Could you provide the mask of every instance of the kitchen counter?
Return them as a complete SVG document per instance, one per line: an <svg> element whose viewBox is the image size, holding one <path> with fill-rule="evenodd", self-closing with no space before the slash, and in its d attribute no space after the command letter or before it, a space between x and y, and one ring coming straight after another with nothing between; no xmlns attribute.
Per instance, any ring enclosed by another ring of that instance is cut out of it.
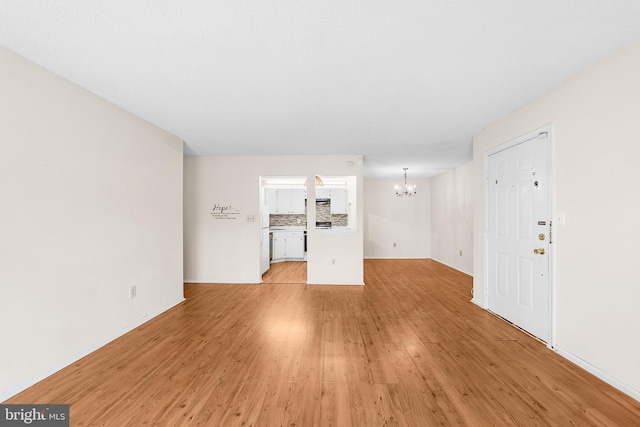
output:
<svg viewBox="0 0 640 427"><path fill-rule="evenodd" d="M271 231L306 231L306 226L273 226L268 229Z"/></svg>
<svg viewBox="0 0 640 427"><path fill-rule="evenodd" d="M353 229L348 227L333 227L331 228L316 228L315 231L318 235L328 235L333 234L338 235L351 234L355 234L357 233L357 229Z"/></svg>

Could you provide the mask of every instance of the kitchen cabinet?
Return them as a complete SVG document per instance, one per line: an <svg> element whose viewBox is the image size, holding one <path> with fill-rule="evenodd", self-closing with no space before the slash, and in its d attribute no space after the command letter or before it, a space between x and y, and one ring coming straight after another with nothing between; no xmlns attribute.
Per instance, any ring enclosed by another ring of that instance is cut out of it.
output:
<svg viewBox="0 0 640 427"><path fill-rule="evenodd" d="M268 205L270 214L277 214L277 190L275 189L266 189L266 204Z"/></svg>
<svg viewBox="0 0 640 427"><path fill-rule="evenodd" d="M276 261L285 259L286 251L286 239L284 233L273 233L272 240L272 257L273 261Z"/></svg>
<svg viewBox="0 0 640 427"><path fill-rule="evenodd" d="M306 214L306 209L305 203L306 195L304 189L267 189L267 202L271 214Z"/></svg>
<svg viewBox="0 0 640 427"><path fill-rule="evenodd" d="M316 195L316 199L330 199L331 195L330 194L331 190L327 188L317 187L316 187L315 191Z"/></svg>
<svg viewBox="0 0 640 427"><path fill-rule="evenodd" d="M304 231L280 231L276 232L273 232L272 241L273 246L272 251L273 257L273 261L279 261L295 259L300 260L304 259Z"/></svg>
<svg viewBox="0 0 640 427"><path fill-rule="evenodd" d="M347 189L339 188L316 188L316 199L330 199L330 214L348 214L349 205L348 204Z"/></svg>
<svg viewBox="0 0 640 427"><path fill-rule="evenodd" d="M294 189L289 191L289 202L290 212L288 213L295 214L306 214L306 206L305 202L306 198L306 191L302 189Z"/></svg>
<svg viewBox="0 0 640 427"><path fill-rule="evenodd" d="M347 189L330 189L330 197L331 201L330 206L330 210L331 214L348 214L348 207Z"/></svg>

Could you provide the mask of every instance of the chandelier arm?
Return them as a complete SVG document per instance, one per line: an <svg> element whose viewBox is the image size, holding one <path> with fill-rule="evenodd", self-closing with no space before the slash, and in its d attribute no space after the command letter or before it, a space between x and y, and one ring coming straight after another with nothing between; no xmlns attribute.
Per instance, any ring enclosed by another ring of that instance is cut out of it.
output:
<svg viewBox="0 0 640 427"><path fill-rule="evenodd" d="M407 172L408 168L403 168L404 172L404 188L401 189L400 186L396 186L396 193L397 197L402 197L406 195L407 197L411 197L416 195L417 194L415 185L412 187L409 186L407 180Z"/></svg>

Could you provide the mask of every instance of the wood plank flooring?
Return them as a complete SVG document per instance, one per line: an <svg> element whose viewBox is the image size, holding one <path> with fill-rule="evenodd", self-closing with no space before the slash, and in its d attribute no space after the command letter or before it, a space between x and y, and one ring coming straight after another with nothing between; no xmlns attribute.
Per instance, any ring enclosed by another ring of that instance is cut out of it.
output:
<svg viewBox="0 0 640 427"><path fill-rule="evenodd" d="M235 285L185 285L185 302L41 382L5 403L70 403L72 426L338 426L640 426L640 404L550 351L543 344L470 303L471 278L430 260L365 260L365 286L311 286L292 284Z"/></svg>
<svg viewBox="0 0 640 427"><path fill-rule="evenodd" d="M307 284L307 262L295 261L286 261L271 264L269 270L263 275L262 280L264 284L289 283Z"/></svg>

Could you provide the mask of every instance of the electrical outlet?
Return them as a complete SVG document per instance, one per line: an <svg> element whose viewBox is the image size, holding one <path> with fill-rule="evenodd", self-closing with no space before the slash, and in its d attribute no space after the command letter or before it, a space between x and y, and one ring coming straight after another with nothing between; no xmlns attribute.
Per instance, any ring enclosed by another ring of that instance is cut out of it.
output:
<svg viewBox="0 0 640 427"><path fill-rule="evenodd" d="M462 250L459 251L459 256L462 256Z"/></svg>
<svg viewBox="0 0 640 427"><path fill-rule="evenodd" d="M394 248L397 247L397 243L394 242L393 245Z"/></svg>
<svg viewBox="0 0 640 427"><path fill-rule="evenodd" d="M136 287L135 285L131 285L129 289L129 296L131 299L136 297Z"/></svg>
<svg viewBox="0 0 640 427"><path fill-rule="evenodd" d="M334 259L332 259L332 265L335 265L336 264L336 260Z"/></svg>

